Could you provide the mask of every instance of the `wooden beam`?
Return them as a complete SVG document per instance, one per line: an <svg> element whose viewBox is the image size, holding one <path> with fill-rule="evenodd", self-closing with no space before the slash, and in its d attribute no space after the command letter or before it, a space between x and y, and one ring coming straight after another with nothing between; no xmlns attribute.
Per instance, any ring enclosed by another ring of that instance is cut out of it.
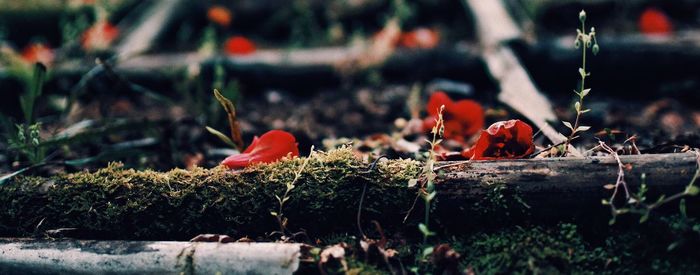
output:
<svg viewBox="0 0 700 275"><path fill-rule="evenodd" d="M292 274L300 267L301 244L277 243L202 243L180 242L116 241L64 240L60 241L21 239L0 239L0 273L7 274Z"/></svg>
<svg viewBox="0 0 700 275"><path fill-rule="evenodd" d="M508 13L501 0L463 0L474 15L485 62L492 76L500 85L500 91L498 99L523 115L539 128L546 137L554 144L558 144L566 140L564 136L556 131L547 121L558 120L552 109L552 105L546 97L540 93L521 63L506 43L511 40L521 38L521 33L517 26Z"/></svg>
<svg viewBox="0 0 700 275"><path fill-rule="evenodd" d="M142 55L124 60L116 64L114 68L117 72L132 73L145 73L164 72L183 69L190 65L204 63L215 60L223 60L230 65L238 67L264 67L272 69L293 70L307 68L318 68L324 71L337 71L339 66L361 58L365 52L362 47L318 47L292 50L278 49L259 50L251 55L243 56L222 56L208 57L195 52L190 52ZM449 56L451 60L458 60L454 64L479 66L479 61L472 48L460 46L449 48L442 48L427 50L399 50L389 58L386 65L399 62L406 63L414 59L419 59L427 55L436 56ZM86 64L84 59L76 59L63 62L54 66L52 70L53 75L83 73L93 68L95 64ZM0 73L6 69L0 67Z"/></svg>
<svg viewBox="0 0 700 275"><path fill-rule="evenodd" d="M166 0L162 1L153 1L147 9L143 13L139 19L128 23L133 25L133 27L115 48L117 59L117 63L121 61L145 52L150 49L157 38L174 17L176 13L177 8L182 5L183 0Z"/></svg>

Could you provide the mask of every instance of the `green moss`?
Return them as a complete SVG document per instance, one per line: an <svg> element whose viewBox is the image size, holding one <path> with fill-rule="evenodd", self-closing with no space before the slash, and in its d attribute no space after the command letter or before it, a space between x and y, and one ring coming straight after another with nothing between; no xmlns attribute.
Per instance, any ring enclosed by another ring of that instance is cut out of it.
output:
<svg viewBox="0 0 700 275"><path fill-rule="evenodd" d="M567 273L595 273L602 272L614 259L605 249L598 247L592 247L583 240L574 225L565 224L553 229L537 227L524 228L517 227L492 233L484 233L471 236L455 248L464 255L463 264L472 268L479 274L533 274L542 273L546 274Z"/></svg>
<svg viewBox="0 0 700 275"><path fill-rule="evenodd" d="M236 236L247 235L257 236L276 229L275 220L269 213L277 206L275 195L282 195L285 183L291 181L304 159L295 158L266 165L258 165L239 171L230 171L221 167L189 171L178 169L167 172L125 170L120 164L112 164L95 172L81 172L48 178L30 177L19 177L0 188L0 204L6 206L0 217L0 234L25 236L48 229L75 227L83 231L84 237L128 239L186 239L203 232L228 234ZM367 165L357 160L350 149L346 148L313 155L285 207L285 215L290 219L289 230L331 231L335 228L352 228L363 183L369 184L363 214L368 219L377 219L400 225L403 211L409 208L416 191L405 187L407 180L416 177L420 169L418 162L407 160L394 160L382 163L374 171L367 171Z"/></svg>
<svg viewBox="0 0 700 275"><path fill-rule="evenodd" d="M609 227L604 231L584 233L577 225L566 223L553 226L506 226L495 231L485 230L452 236L440 235L432 244L447 243L456 251L462 255L459 270L471 270L478 274L687 274L691 271L700 270L700 256L695 252L700 244L700 224L694 219L675 216L661 218L647 224L637 224L621 227ZM440 269L429 261L421 258L422 244L401 239L390 239L387 246L396 250L405 268L415 268L419 274L440 274ZM364 256L359 250L356 239L332 236L326 239L348 242L350 248L346 253L346 260L363 270L373 273L390 274L384 265L369 264ZM673 246L673 250L668 250L669 244L681 243ZM341 266L331 265L337 270Z"/></svg>

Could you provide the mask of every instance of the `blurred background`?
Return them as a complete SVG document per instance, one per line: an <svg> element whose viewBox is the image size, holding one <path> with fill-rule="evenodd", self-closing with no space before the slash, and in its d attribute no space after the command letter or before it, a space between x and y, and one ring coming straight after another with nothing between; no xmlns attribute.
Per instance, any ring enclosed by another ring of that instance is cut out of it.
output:
<svg viewBox="0 0 700 275"><path fill-rule="evenodd" d="M236 151L206 127L228 134L227 115L212 93L215 88L234 103L245 142L271 129L283 129L295 134L303 156L313 144L322 150L352 143L360 156L383 154L392 157L421 157L422 131L411 130L410 120L425 116L425 101L435 91L446 91L453 99L472 98L484 106L487 123L510 118L529 119L497 97L502 83L489 72L478 26L486 14L475 12L470 0L241 0L219 1L149 0L0 0L0 174L40 165L42 174L98 167L117 160L129 167L158 169L212 167ZM621 142L634 135L642 152L671 152L685 145L699 146L700 105L700 0L502 0L493 2L507 11L507 19L517 25L518 35L504 43L514 53L539 91L554 105L549 109L561 120L573 119L574 90L579 80L580 51L574 48L579 11L585 8L602 50L589 60L591 96L586 122L595 132L578 144L585 149L594 145L596 137ZM546 146L548 141L537 134L538 145ZM565 127L557 122L551 124L562 133Z"/></svg>

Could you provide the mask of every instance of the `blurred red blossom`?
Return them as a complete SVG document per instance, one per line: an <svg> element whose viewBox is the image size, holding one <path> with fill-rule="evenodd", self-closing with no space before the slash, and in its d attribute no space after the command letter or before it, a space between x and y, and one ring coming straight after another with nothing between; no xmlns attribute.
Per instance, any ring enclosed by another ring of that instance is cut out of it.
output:
<svg viewBox="0 0 700 275"><path fill-rule="evenodd" d="M83 49L88 50L102 50L107 49L110 45L118 36L120 32L118 28L110 23L106 21L98 21L85 31L83 33L81 37L81 45Z"/></svg>
<svg viewBox="0 0 700 275"><path fill-rule="evenodd" d="M417 28L412 31L403 33L400 35L399 45L406 48L415 48L430 49L435 48L438 44L440 40L439 33L431 29L422 27L421 28Z"/></svg>
<svg viewBox="0 0 700 275"><path fill-rule="evenodd" d="M45 44L41 43L31 43L24 48L21 54L23 60L28 61L26 62L34 63L38 62L48 66L53 62L55 56L53 51L50 47Z"/></svg>
<svg viewBox="0 0 700 275"><path fill-rule="evenodd" d="M531 126L526 123L519 120L509 120L494 123L487 129L482 131L475 145L462 153L465 158L476 160L512 159L521 158L525 158L534 152L535 147L533 141L533 130Z"/></svg>
<svg viewBox="0 0 700 275"><path fill-rule="evenodd" d="M658 9L652 8L648 8L643 11L640 17L638 22L638 26L641 32L648 35L670 35L673 31L673 26L670 19L666 15L665 13Z"/></svg>
<svg viewBox="0 0 700 275"><path fill-rule="evenodd" d="M208 9L207 14L208 19L213 22L221 26L225 27L229 26L232 20L232 15L230 11L230 10L225 7L221 6L213 6Z"/></svg>
<svg viewBox="0 0 700 275"><path fill-rule="evenodd" d="M226 40L224 45L226 53L230 55L246 55L254 53L256 51L256 47L254 43L248 39L244 37L240 36L232 36Z"/></svg>
<svg viewBox="0 0 700 275"><path fill-rule="evenodd" d="M279 130L271 130L259 137L255 137L253 141L247 149L240 154L230 156L223 160L221 164L226 166L231 169L238 168L243 168L255 163L269 163L274 162L286 156L294 157L299 155L299 153L295 137L291 134L285 131Z"/></svg>
<svg viewBox="0 0 700 275"><path fill-rule="evenodd" d="M462 142L468 141L468 139L480 131L484 125L484 114L482 106L474 100L464 100L452 101L446 93L442 92L434 92L431 96L427 104L427 112L429 116L423 120L423 131L430 131L436 123L435 120L437 118L440 107L444 105L445 107L443 115L444 121L444 138Z"/></svg>

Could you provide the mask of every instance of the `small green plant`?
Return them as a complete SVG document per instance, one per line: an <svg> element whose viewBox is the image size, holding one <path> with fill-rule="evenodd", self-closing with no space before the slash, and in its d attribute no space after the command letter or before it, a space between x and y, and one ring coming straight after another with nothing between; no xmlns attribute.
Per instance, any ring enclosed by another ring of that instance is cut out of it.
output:
<svg viewBox="0 0 700 275"><path fill-rule="evenodd" d="M41 146L40 128L42 124L38 123L29 125L27 124L16 124L17 131L15 136L11 137L9 141L10 148L18 153L18 156L22 156L26 158L31 165L37 164L44 159L46 149Z"/></svg>
<svg viewBox="0 0 700 275"><path fill-rule="evenodd" d="M278 211L271 211L270 214L277 220L279 227L279 232L274 232L282 235L283 239L287 237L287 227L288 219L284 215L284 205L290 198L291 191L296 187L296 183L305 169L309 161L313 156L314 152L314 148L312 145L309 155L302 163L298 170L295 172L293 180L285 184L285 191L282 196L275 195L279 205Z"/></svg>
<svg viewBox="0 0 700 275"><path fill-rule="evenodd" d="M22 111L24 122L15 125L16 132L8 135L8 140L9 148L15 152L18 159L26 159L32 165L39 163L44 159L46 148L41 146L40 130L41 124L36 122L35 108L39 98L41 98L43 89L43 85L46 73L46 67L40 63L36 63L33 67L33 72L30 77L17 76L25 82L25 92L19 96L20 109Z"/></svg>
<svg viewBox="0 0 700 275"><path fill-rule="evenodd" d="M585 27L586 14L583 9L579 14L579 20L581 24L581 28L577 30L577 34L575 42L575 47L581 49L582 53L582 65L578 70L580 77L580 87L578 91L574 91L578 98L574 105L576 116L574 123L563 121L563 124L572 131L567 138L561 151L563 156L565 156L568 150L569 145L573 139L577 138L577 135L581 132L587 131L591 127L580 125L580 120L583 114L590 111L590 109L583 109L584 99L592 89L585 87L585 81L588 76L590 76L590 72L586 72L586 60L587 50L590 48L593 54L596 55L600 49L597 42L595 28L591 27L590 32L587 33Z"/></svg>
<svg viewBox="0 0 700 275"><path fill-rule="evenodd" d="M614 224L618 216L625 214L636 214L640 216L640 223L646 222L649 218L652 211L660 207L673 201L681 199L681 213L685 212L685 202L683 198L690 196L697 196L700 192L700 188L694 184L700 176L700 150L696 149L692 151L696 156L697 167L693 176L688 184L683 191L669 196L663 195L659 196L654 202L649 202L647 196L648 188L646 182L646 174L642 174L641 179L642 183L636 193L631 193L625 181L624 166L616 152L603 142L599 142L601 148L614 156L618 163L618 177L615 184L610 184L605 186L606 189L614 190L610 198L602 201L603 205L610 206L612 217L609 223ZM621 188L624 191L625 201L621 207L615 206L615 201Z"/></svg>
<svg viewBox="0 0 700 275"><path fill-rule="evenodd" d="M211 55L215 53L218 47L218 40L219 40L217 36L216 29L213 25L208 25L203 31L202 36L200 39L198 51L201 54L207 56Z"/></svg>
<svg viewBox="0 0 700 275"><path fill-rule="evenodd" d="M443 112L445 107L443 104L440 108L435 126L431 130L432 140L426 140L430 146L427 159L423 168L422 174L424 178L423 183L419 191L419 195L423 198L425 208L424 213L424 221L417 226L423 237L423 243L424 247L421 255L423 259L432 254L433 250L433 246L427 246L429 237L434 236L436 233L430 230L429 225L430 217L431 203L437 194L435 190L435 180L437 177L435 170L435 164L437 161L437 147L442 141L441 137L444 135L444 127Z"/></svg>

